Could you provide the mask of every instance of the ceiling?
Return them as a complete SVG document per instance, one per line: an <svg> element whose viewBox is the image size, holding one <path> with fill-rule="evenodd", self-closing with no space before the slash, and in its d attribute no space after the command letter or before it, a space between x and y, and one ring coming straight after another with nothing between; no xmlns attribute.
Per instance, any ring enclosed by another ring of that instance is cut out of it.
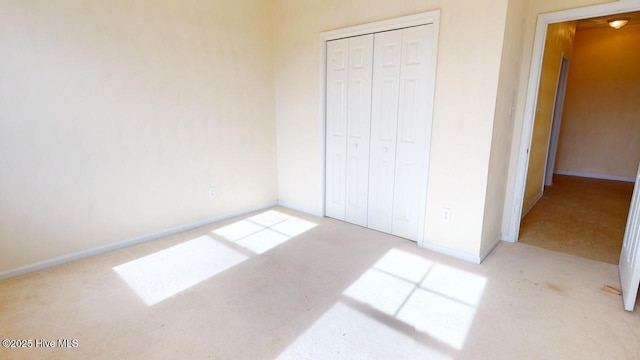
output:
<svg viewBox="0 0 640 360"><path fill-rule="evenodd" d="M626 26L635 25L640 25L640 12L629 12L631 13L618 14L605 16L586 19L581 20L577 21L576 31L608 27L608 20L612 20L624 18L628 18L630 20Z"/></svg>

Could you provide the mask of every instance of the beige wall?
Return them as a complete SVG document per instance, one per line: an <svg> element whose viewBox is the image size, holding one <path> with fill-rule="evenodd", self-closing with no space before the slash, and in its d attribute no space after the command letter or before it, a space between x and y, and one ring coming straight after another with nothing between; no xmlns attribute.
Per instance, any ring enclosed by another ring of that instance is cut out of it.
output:
<svg viewBox="0 0 640 360"><path fill-rule="evenodd" d="M319 120L319 33L324 31L441 8L441 23L440 30L428 192L425 239L429 243L474 256L479 255L486 193L490 151L507 6L507 1L462 1L458 0L424 1L343 0L319 1L277 0L275 12L275 51L279 197L285 203L318 212L322 210L322 161L321 124ZM449 225L441 221L443 206L453 210Z"/></svg>
<svg viewBox="0 0 640 360"><path fill-rule="evenodd" d="M499 234L497 222L503 211L503 232L509 219L535 25L536 14L604 2L596 0L477 1L441 0L324 0L248 0L235 2L185 1L117 1L90 3L65 0L40 1L0 1L0 62L0 167L4 176L0 184L0 271L21 266L277 200L312 212L322 211L322 147L319 115L319 32L441 8L441 19L425 237L428 243L477 257ZM219 194L213 202L206 198L207 186L216 184ZM440 219L443 206L453 210L448 225Z"/></svg>
<svg viewBox="0 0 640 360"><path fill-rule="evenodd" d="M520 0L510 0L508 7L499 79L494 123L493 128L490 159L486 195L482 235L481 249L480 253L484 254L489 249L493 242L501 236L501 231L506 182L510 157L511 144L517 97L517 92L520 80L520 71L522 59L523 39L525 32L525 21L527 13L527 2Z"/></svg>
<svg viewBox="0 0 640 360"><path fill-rule="evenodd" d="M0 272L22 266L254 206L271 203L277 200L271 1L239 1L170 0L122 1L21 0L0 2L0 172ZM217 199L210 201L206 192L209 185L217 186Z"/></svg>
<svg viewBox="0 0 640 360"><path fill-rule="evenodd" d="M571 62L576 23L574 22L552 24L548 26L541 72L533 131L529 156L529 161L524 198L523 207L525 209L532 205L543 191L543 187L550 134L561 62L563 57Z"/></svg>
<svg viewBox="0 0 640 360"><path fill-rule="evenodd" d="M576 33L573 59L570 69L561 128L556 167L558 171L582 172L635 178L640 157L640 26L625 26L618 30L608 28L580 31Z"/></svg>

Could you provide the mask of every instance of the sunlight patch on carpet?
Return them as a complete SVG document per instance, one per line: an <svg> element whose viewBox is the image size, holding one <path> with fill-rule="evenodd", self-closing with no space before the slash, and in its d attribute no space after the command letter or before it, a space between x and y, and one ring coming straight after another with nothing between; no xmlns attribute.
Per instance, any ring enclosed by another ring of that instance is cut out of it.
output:
<svg viewBox="0 0 640 360"><path fill-rule="evenodd" d="M256 254L261 254L317 226L315 223L308 221L273 210L271 210L246 219L220 228L213 231L214 234L226 240L234 243L247 249Z"/></svg>
<svg viewBox="0 0 640 360"><path fill-rule="evenodd" d="M486 285L487 278L458 269L429 261L413 254L396 249L391 249L375 264L365 272L350 286L342 293L347 297L395 320L411 326L417 331L454 349L462 350L468 332L472 324L476 309Z"/></svg>
<svg viewBox="0 0 640 360"><path fill-rule="evenodd" d="M317 226L315 223L273 210L269 210L254 216L230 224L214 230L210 236L201 236L112 268L147 305L151 306L241 263L251 257L262 254L295 237Z"/></svg>
<svg viewBox="0 0 640 360"><path fill-rule="evenodd" d="M248 257L207 236L202 236L115 267L113 269L138 295L147 305L151 306L169 297L195 285L213 276L246 260Z"/></svg>

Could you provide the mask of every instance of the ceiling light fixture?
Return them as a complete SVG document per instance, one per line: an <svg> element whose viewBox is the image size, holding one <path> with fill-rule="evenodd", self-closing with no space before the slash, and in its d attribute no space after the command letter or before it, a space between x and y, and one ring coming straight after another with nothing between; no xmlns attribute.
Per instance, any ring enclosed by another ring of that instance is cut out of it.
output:
<svg viewBox="0 0 640 360"><path fill-rule="evenodd" d="M608 22L609 26L615 29L619 29L626 25L628 23L629 19L628 18L624 18L622 19L616 19L608 20Z"/></svg>

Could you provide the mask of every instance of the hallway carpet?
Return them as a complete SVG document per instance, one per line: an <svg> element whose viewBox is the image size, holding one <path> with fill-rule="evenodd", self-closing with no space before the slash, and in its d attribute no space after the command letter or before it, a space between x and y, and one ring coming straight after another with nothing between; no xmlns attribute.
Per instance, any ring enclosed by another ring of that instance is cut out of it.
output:
<svg viewBox="0 0 640 360"><path fill-rule="evenodd" d="M637 359L640 353L640 310L624 312L621 297L600 290L606 284L619 288L617 268L613 265L521 244L501 243L480 266L421 249L410 241L335 220L310 216L282 208L276 208L12 279L0 281L0 338L26 341L25 348L0 348L0 359L377 359Z"/></svg>
<svg viewBox="0 0 640 360"><path fill-rule="evenodd" d="M519 242L613 264L617 264L621 250L629 207L634 185L634 183L567 176L554 174L553 185L545 188L544 195L540 200L523 219L521 223Z"/></svg>

